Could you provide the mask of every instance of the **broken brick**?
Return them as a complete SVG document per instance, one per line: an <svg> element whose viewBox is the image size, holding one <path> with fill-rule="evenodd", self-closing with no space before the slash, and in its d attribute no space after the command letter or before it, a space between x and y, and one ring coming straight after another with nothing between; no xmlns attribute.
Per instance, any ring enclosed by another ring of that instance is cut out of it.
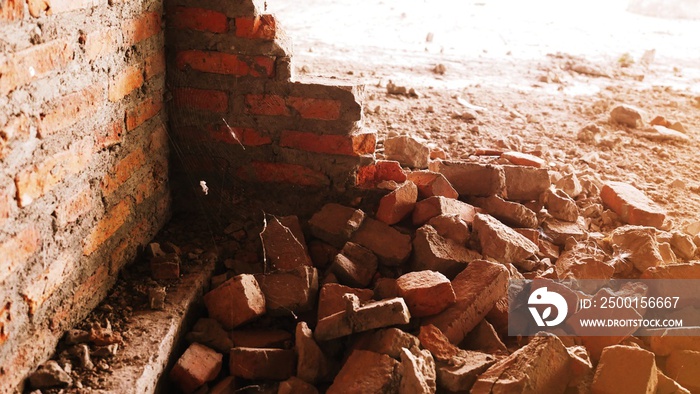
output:
<svg viewBox="0 0 700 394"><path fill-rule="evenodd" d="M295 340L295 347L297 355L297 377L309 383L313 384L317 382L328 374L328 360L315 341L311 330L308 326L306 322L299 322L296 327Z"/></svg>
<svg viewBox="0 0 700 394"><path fill-rule="evenodd" d="M574 200L561 190L549 188L544 193L545 206L547 209L548 213L557 219L569 222L575 222L579 216L579 210Z"/></svg>
<svg viewBox="0 0 700 394"><path fill-rule="evenodd" d="M277 394L318 394L318 390L312 385L296 377L293 376L288 379L280 383L278 389Z"/></svg>
<svg viewBox="0 0 700 394"><path fill-rule="evenodd" d="M396 279L392 278L379 278L375 281L374 290L374 299L378 300L390 298L398 297L398 287L396 283Z"/></svg>
<svg viewBox="0 0 700 394"><path fill-rule="evenodd" d="M271 269L293 269L302 266L311 266L312 263L305 245L299 240L295 236L289 228L283 225L277 217L272 216L268 221L260 236L261 236L266 259Z"/></svg>
<svg viewBox="0 0 700 394"><path fill-rule="evenodd" d="M641 127L644 126L643 114L641 110L633 106L625 104L621 104L613 108L610 113L610 118L613 122L617 123L633 128Z"/></svg>
<svg viewBox="0 0 700 394"><path fill-rule="evenodd" d="M655 229L651 227L632 226L627 225L618 228L613 231L610 236L611 242L616 253L627 255L627 260L633 264L635 268L642 272L649 268L664 265L669 265L675 263L675 256L670 250L670 253L664 253L660 243L658 242Z"/></svg>
<svg viewBox="0 0 700 394"><path fill-rule="evenodd" d="M393 392L398 389L400 379L399 366L399 362L386 355L362 350L356 350L351 353L343 367L335 378L333 383L328 389L327 394L354 393L384 393Z"/></svg>
<svg viewBox="0 0 700 394"><path fill-rule="evenodd" d="M286 315L304 312L311 310L315 304L318 291L318 274L315 268L307 266L300 266L295 269L289 270L282 270L263 275L256 275L256 278L265 297L266 311L272 315Z"/></svg>
<svg viewBox="0 0 700 394"><path fill-rule="evenodd" d="M442 311L456 301L455 294L449 279L439 272L428 270L411 272L403 275L397 279L399 294L405 301L413 317L421 317L433 315Z"/></svg>
<svg viewBox="0 0 700 394"><path fill-rule="evenodd" d="M293 350L261 348L254 348L236 347L230 350L230 360L229 367L231 375L247 379L258 379L285 380L294 375L296 360L296 356Z"/></svg>
<svg viewBox="0 0 700 394"><path fill-rule="evenodd" d="M378 263L377 257L369 250L359 245L352 242L347 242L340 253L336 255L330 269L336 276L340 282L348 285L352 287L365 287L369 285L375 274L377 269Z"/></svg>
<svg viewBox="0 0 700 394"><path fill-rule="evenodd" d="M410 235L404 234L384 223L370 218L366 218L361 226L352 236L351 241L365 247L375 253L382 264L389 266L396 266L400 265L407 260L411 252L411 239Z"/></svg>
<svg viewBox="0 0 700 394"><path fill-rule="evenodd" d="M503 169L499 166L470 162L448 161L435 161L430 164L430 169L444 175L458 193L462 196L479 196L502 195L505 189L506 181Z"/></svg>
<svg viewBox="0 0 700 394"><path fill-rule="evenodd" d="M590 392L597 393L618 393L622 392L647 393L655 393L658 380L654 354L643 349L627 346L610 346L603 350L596 370Z"/></svg>
<svg viewBox="0 0 700 394"><path fill-rule="evenodd" d="M358 209L355 209L334 203L328 203L322 207L320 211L314 214L308 223L312 234L316 237L338 248L342 247L350 238L355 231L359 229L365 217L364 212Z"/></svg>
<svg viewBox="0 0 700 394"><path fill-rule="evenodd" d="M525 228L537 228L539 223L535 212L523 205L518 203L504 200L498 196L494 195L484 198L477 198L473 200L474 204L481 208L485 212L491 215L506 224L514 227Z"/></svg>
<svg viewBox="0 0 700 394"><path fill-rule="evenodd" d="M506 358L497 362L479 377L472 388L472 392L518 392L547 393L562 393L566 390L569 380L569 370L571 361L566 348L558 337L548 335L533 337L527 345L519 349Z"/></svg>
<svg viewBox="0 0 700 394"><path fill-rule="evenodd" d="M409 323L410 319L410 313L404 299L400 297L378 301L370 301L362 305L357 297L351 294L346 294L344 297L347 302L346 311L347 317L354 332L361 332L373 329Z"/></svg>
<svg viewBox="0 0 700 394"><path fill-rule="evenodd" d="M467 223L471 224L477 211L474 207L461 201L440 196L433 196L425 199L417 203L414 208L412 219L414 225L422 225L428 222L431 218L442 215L456 214Z"/></svg>
<svg viewBox="0 0 700 394"><path fill-rule="evenodd" d="M413 182L407 181L385 196L381 199L375 217L379 220L390 225L398 223L412 211L417 200L418 194L418 190Z"/></svg>
<svg viewBox="0 0 700 394"><path fill-rule="evenodd" d="M420 329L418 337L423 347L432 353L436 360L448 362L460 354L461 349L450 342L448 338L444 335L440 329L431 324L427 324L420 327Z"/></svg>
<svg viewBox="0 0 700 394"><path fill-rule="evenodd" d="M356 295L360 300L362 302L366 302L372 299L374 292L368 289L358 289L334 283L324 284L320 291L318 306L318 318L319 320L341 311L345 311L346 307L346 302L343 298L344 294L348 293Z"/></svg>
<svg viewBox="0 0 700 394"><path fill-rule="evenodd" d="M315 339L319 341L326 341L346 336L353 333L353 328L348 317L347 312L344 310L325 317L318 320L314 334Z"/></svg>
<svg viewBox="0 0 700 394"><path fill-rule="evenodd" d="M278 329L248 329L244 330L234 330L230 332L230 337L233 343L233 347L266 348L287 348L292 340L292 335L286 331Z"/></svg>
<svg viewBox="0 0 700 394"><path fill-rule="evenodd" d="M657 228L662 227L666 217L666 212L660 206L650 199L642 192L633 186L622 182L607 182L601 190L600 196L605 206L613 211L625 222L632 225L636 225L649 226Z"/></svg>
<svg viewBox="0 0 700 394"><path fill-rule="evenodd" d="M419 197L423 199L435 196L441 196L452 199L456 199L460 196L445 177L445 176L439 173L427 171L416 171L408 174L408 180L413 182L417 187Z"/></svg>
<svg viewBox="0 0 700 394"><path fill-rule="evenodd" d="M670 354L666 361L665 370L666 374L671 377L683 387L694 393L700 391L700 374L697 372L700 371L700 352L689 350L677 350Z"/></svg>
<svg viewBox="0 0 700 394"><path fill-rule="evenodd" d="M385 139L384 144L385 155L388 159L398 161L401 165L413 168L427 168L430 156L430 148L425 144L413 137L409 136L398 136Z"/></svg>
<svg viewBox="0 0 700 394"><path fill-rule="evenodd" d="M180 266L181 262L179 256L174 253L169 253L167 254L159 255L152 258L150 263L151 275L155 280L167 280L178 279L180 275Z"/></svg>
<svg viewBox="0 0 700 394"><path fill-rule="evenodd" d="M214 380L221 370L223 356L212 349L197 343L192 343L179 359L169 374L171 380L175 381L185 393L192 393L207 382Z"/></svg>
<svg viewBox="0 0 700 394"><path fill-rule="evenodd" d="M433 227L439 235L444 238L449 239L461 245L465 245L470 237L470 230L468 224L459 217L459 215L453 214L449 215L444 215L436 216L430 219L427 224Z"/></svg>
<svg viewBox="0 0 700 394"><path fill-rule="evenodd" d="M265 313L265 297L260 288L254 276L247 274L243 274L234 277L223 283L223 284L204 295L204 302L211 318L215 319L221 323L224 328L228 329L232 329L257 317Z"/></svg>
<svg viewBox="0 0 700 394"><path fill-rule="evenodd" d="M419 350L417 346L410 348L405 348L401 349L401 380L399 388L399 394L432 394L436 392L436 373L435 362L430 352L426 350Z"/></svg>
<svg viewBox="0 0 700 394"><path fill-rule="evenodd" d="M523 260L532 256L538 251L538 247L534 243L489 215L477 214L474 221L473 228L473 235L479 242L482 254L492 258L502 263L511 263L517 265Z"/></svg>
<svg viewBox="0 0 700 394"><path fill-rule="evenodd" d="M548 171L546 169L522 166L515 166L505 165L503 168L505 179L505 198L512 201L523 201L538 200L542 194L549 188L551 184Z"/></svg>
<svg viewBox="0 0 700 394"><path fill-rule="evenodd" d="M457 275L452 282L456 297L456 303L437 315L426 318L423 324L433 324L445 334L453 344L458 344L465 338L466 334L474 328L486 315L493 307L497 301L506 295L509 276L508 270L502 264L494 263L483 260L474 260L468 264L467 268Z"/></svg>
<svg viewBox="0 0 700 394"><path fill-rule="evenodd" d="M444 238L438 234L436 230L429 225L424 225L416 231L415 237L413 241L414 255L412 266L413 270L429 270L436 271L441 273L449 278L453 277L463 270L469 262L481 258L480 254L465 247L451 240Z"/></svg>
<svg viewBox="0 0 700 394"><path fill-rule="evenodd" d="M537 168L542 168L546 166L546 162L541 158L537 156L530 154L519 152L513 151L509 151L501 154L501 158L505 159L515 165L536 167Z"/></svg>
<svg viewBox="0 0 700 394"><path fill-rule="evenodd" d="M484 319L472 330L467 335L460 345L464 348L491 354L503 353L507 353L508 350L497 334L494 328L488 321Z"/></svg>
<svg viewBox="0 0 700 394"><path fill-rule="evenodd" d="M356 349L367 350L382 354L386 354L396 359L400 358L402 348L409 349L420 344L418 338L397 328L380 329L367 335L359 340L355 347Z"/></svg>
<svg viewBox="0 0 700 394"><path fill-rule="evenodd" d="M220 353L224 353L229 351L234 346L228 334L216 320L207 318L201 318L196 323L191 331L186 336L187 341L191 343L199 343L215 350Z"/></svg>

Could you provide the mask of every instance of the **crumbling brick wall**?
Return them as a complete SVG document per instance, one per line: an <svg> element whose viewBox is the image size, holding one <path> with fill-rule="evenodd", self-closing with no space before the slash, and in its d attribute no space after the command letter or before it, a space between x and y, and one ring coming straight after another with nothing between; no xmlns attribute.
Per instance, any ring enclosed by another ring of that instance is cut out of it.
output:
<svg viewBox="0 0 700 394"><path fill-rule="evenodd" d="M163 224L169 211L168 148L163 98L165 75L164 36L162 25L162 2L158 0L0 0L0 183L0 392L11 392L37 363L49 356L62 332L80 319L100 301L114 282L119 269L136 255L138 246L148 242Z"/></svg>
<svg viewBox="0 0 700 394"><path fill-rule="evenodd" d="M169 120L178 155L173 157L173 178L185 179L185 192L199 189L199 180L206 183L211 197L200 200L226 205L232 191L244 189L246 184L255 183L249 190L266 190L266 196L274 199L289 198L291 193L300 192L306 201L350 188L356 185L358 168L373 163L377 133L362 128L361 88L339 84L337 80L311 81L293 81L290 45L274 16L265 14L265 5L250 1L223 1L167 0L166 4L167 22L168 83L173 97Z"/></svg>

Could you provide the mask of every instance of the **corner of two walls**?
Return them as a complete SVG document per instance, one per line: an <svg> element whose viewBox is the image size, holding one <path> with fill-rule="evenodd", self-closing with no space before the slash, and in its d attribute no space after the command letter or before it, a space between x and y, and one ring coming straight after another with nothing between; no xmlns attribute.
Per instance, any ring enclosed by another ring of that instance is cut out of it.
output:
<svg viewBox="0 0 700 394"><path fill-rule="evenodd" d="M0 184L0 393L14 392L29 372L52 353L60 336L98 304L115 281L120 268L135 257L139 246L149 241L166 221L170 207L168 179L168 144L163 96L165 85L164 33L162 25L162 0L0 0Z"/></svg>
<svg viewBox="0 0 700 394"><path fill-rule="evenodd" d="M313 209L327 200L329 195L347 192L356 186L358 168L374 163L376 132L362 128L362 88L352 85L338 85L336 80L300 82L292 80L292 56L289 42L273 15L265 14L265 6L252 1L182 0L166 0L166 23L167 83L173 99L169 108L169 122L176 152L173 156L173 188L175 196L188 194L209 205L207 210L223 215L237 209L247 210L246 203L239 207L240 199L266 200L285 207L277 211ZM204 195L199 181L206 183L208 195ZM275 208L266 203L267 212L275 212Z"/></svg>

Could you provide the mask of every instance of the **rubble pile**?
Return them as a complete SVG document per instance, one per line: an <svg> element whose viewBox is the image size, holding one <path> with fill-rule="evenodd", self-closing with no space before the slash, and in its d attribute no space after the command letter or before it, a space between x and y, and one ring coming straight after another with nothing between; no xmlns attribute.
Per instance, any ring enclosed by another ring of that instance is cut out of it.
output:
<svg viewBox="0 0 700 394"><path fill-rule="evenodd" d="M673 229L663 210L632 184L600 181L594 174L558 173L539 157L518 152L481 151L469 161L430 160L430 151L405 138L390 143L407 147L412 153L401 158L402 165L430 168L393 172L391 181L377 181L377 187L389 190L373 212L329 202L304 223L294 216L278 217L268 215L259 237L260 254L246 247L229 256L220 256L228 270L212 279L212 289L203 297L209 317L200 320L187 338L191 343L168 376L186 393L230 393L244 389L248 392L306 393L390 392L409 393L459 392L633 392L683 393L700 389L697 376L683 367L700 363L700 343L692 337L666 337L636 338L628 332L612 337L583 337L544 335L527 338L508 337L508 285L509 278L590 279L633 278L700 278L700 264L695 263L700 236ZM153 272L172 269L156 257ZM401 168L399 162L383 161L383 165Z"/></svg>

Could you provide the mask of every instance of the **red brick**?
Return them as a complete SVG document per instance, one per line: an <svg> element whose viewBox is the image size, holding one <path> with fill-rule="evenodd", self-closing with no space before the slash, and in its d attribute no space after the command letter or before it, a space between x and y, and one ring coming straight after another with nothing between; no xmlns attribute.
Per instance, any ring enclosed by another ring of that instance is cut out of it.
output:
<svg viewBox="0 0 700 394"><path fill-rule="evenodd" d="M234 330L230 332L230 337L235 347L268 348L288 348L292 340L292 334L286 331L277 329L261 329L242 330Z"/></svg>
<svg viewBox="0 0 700 394"><path fill-rule="evenodd" d="M96 145L100 150L108 148L121 142L122 135L124 131L124 120L114 121L106 125L102 126L95 132L96 136Z"/></svg>
<svg viewBox="0 0 700 394"><path fill-rule="evenodd" d="M399 296L404 298L413 317L421 317L433 315L441 312L456 301L456 297L451 284L448 278L438 272L426 270L427 271L417 271L405 274L397 279L397 284L399 291Z"/></svg>
<svg viewBox="0 0 700 394"><path fill-rule="evenodd" d="M102 184L102 190L105 196L108 196L115 191L131 177L146 161L146 157L142 149L139 148L130 153L118 162L103 179Z"/></svg>
<svg viewBox="0 0 700 394"><path fill-rule="evenodd" d="M251 181L294 184L304 186L327 186L330 182L327 176L319 172L300 165L283 163L274 163L253 161L247 166L239 169L238 176L246 180Z"/></svg>
<svg viewBox="0 0 700 394"><path fill-rule="evenodd" d="M287 97L287 103L298 112L301 117L305 119L334 120L338 119L340 116L341 103L337 100L327 99L321 99L301 97Z"/></svg>
<svg viewBox="0 0 700 394"><path fill-rule="evenodd" d="M133 45L150 37L158 33L162 30L160 13L155 12L150 12L144 14L137 18L126 21L122 23L122 32L124 39L124 45L128 46Z"/></svg>
<svg viewBox="0 0 700 394"><path fill-rule="evenodd" d="M379 220L390 225L398 223L412 211L416 203L418 195L418 190L415 184L411 181L407 181L381 199L375 217Z"/></svg>
<svg viewBox="0 0 700 394"><path fill-rule="evenodd" d="M131 214L132 207L129 200L124 200L109 210L97 223L93 228L88 236L84 241L83 245L83 254L89 256L101 246L108 239L121 228Z"/></svg>
<svg viewBox="0 0 700 394"><path fill-rule="evenodd" d="M420 327L420 330L418 336L422 347L430 351L437 361L441 361L448 362L461 353L461 349L451 343L441 330L433 325L428 324Z"/></svg>
<svg viewBox="0 0 700 394"><path fill-rule="evenodd" d="M254 115L268 115L270 116L285 115L285 116L290 114L289 110L286 105L285 100L283 97L275 95L262 95L248 94L245 98L247 112Z"/></svg>
<svg viewBox="0 0 700 394"><path fill-rule="evenodd" d="M212 52L196 50L187 50L183 51L179 51L176 56L176 64L179 70L183 70L189 68L203 72L238 76L269 77L274 76L274 69L275 61L274 57L264 56L245 56L229 54L218 52Z"/></svg>
<svg viewBox="0 0 700 394"><path fill-rule="evenodd" d="M328 203L323 206L321 210L315 213L308 223L311 231L314 236L338 248L342 247L350 238L355 231L360 227L365 216L363 211L334 203Z"/></svg>
<svg viewBox="0 0 700 394"><path fill-rule="evenodd" d="M23 7L24 1L16 0L3 0L0 9L0 20L9 21L14 21L22 19L24 15L24 9Z"/></svg>
<svg viewBox="0 0 700 394"><path fill-rule="evenodd" d="M607 182L602 189L600 195L604 205L618 214L627 224L650 226L658 228L662 227L666 217L666 213L660 206L650 199L642 192L633 186L622 182Z"/></svg>
<svg viewBox="0 0 700 394"><path fill-rule="evenodd" d="M0 256L4 256L0 261L0 284L21 265L26 263L39 248L41 240L41 236L38 230L32 226L28 226L12 237L0 243Z"/></svg>
<svg viewBox="0 0 700 394"><path fill-rule="evenodd" d="M400 380L399 363L387 355L361 350L356 350L351 353L343 367L335 378L334 382L328 389L327 394L352 393L382 393L397 392Z"/></svg>
<svg viewBox="0 0 700 394"><path fill-rule="evenodd" d="M297 238L298 234L295 234L291 227L285 226L277 217L273 216L267 220L267 223L260 235L269 269L293 269L306 266L308 267L312 265L304 240Z"/></svg>
<svg viewBox="0 0 700 394"><path fill-rule="evenodd" d="M205 294L204 301L210 316L221 323L224 328L230 330L259 316L265 313L265 298L254 276L246 274L242 274L228 280L218 287Z"/></svg>
<svg viewBox="0 0 700 394"><path fill-rule="evenodd" d="M236 347L230 350L230 362L229 367L231 375L248 379L258 379L285 380L294 375L296 360L296 356L293 350L279 349L255 348Z"/></svg>
<svg viewBox="0 0 700 394"><path fill-rule="evenodd" d="M120 100L136 89L140 88L143 84L144 80L142 70L133 66L129 66L120 72L110 81L108 93L108 97L110 101L115 102Z"/></svg>
<svg viewBox="0 0 700 394"><path fill-rule="evenodd" d="M27 303L30 315L33 315L54 292L62 285L66 275L70 273L74 264L75 260L71 252L66 252L56 258L36 277L31 280L22 294L23 297Z"/></svg>
<svg viewBox="0 0 700 394"><path fill-rule="evenodd" d="M499 263L493 263L483 260L474 260L451 282L456 296L457 302L439 314L425 320L424 324L433 324L443 332L449 339L451 343L456 344L460 343L468 333L481 321L496 302L506 294L508 285L509 273L506 267Z"/></svg>
<svg viewBox="0 0 700 394"><path fill-rule="evenodd" d="M225 91L189 88L178 88L173 90L173 95L175 103L178 107L186 109L192 109L208 111L218 113L225 113L228 109L228 95Z"/></svg>
<svg viewBox="0 0 700 394"><path fill-rule="evenodd" d="M466 248L464 244L460 244L442 236L431 225L425 225L416 230L413 242L414 255L412 267L415 270L430 270L439 272L450 278L454 277L463 270L472 260L481 258L480 254L472 250Z"/></svg>
<svg viewBox="0 0 700 394"><path fill-rule="evenodd" d="M319 393L315 386L312 385L299 378L293 376L288 379L280 383L278 389L277 394L317 394Z"/></svg>
<svg viewBox="0 0 700 394"><path fill-rule="evenodd" d="M504 198L513 201L525 201L538 200L541 196L551 185L548 169L542 168L538 168L527 166L502 165L506 186Z"/></svg>
<svg viewBox="0 0 700 394"><path fill-rule="evenodd" d="M103 101L103 88L99 85L94 85L77 92L71 93L56 100L54 107L45 115L42 118L39 132L42 138L52 135L61 130L73 125L83 119L93 116L101 106Z"/></svg>
<svg viewBox="0 0 700 394"><path fill-rule="evenodd" d="M340 135L319 135L314 133L293 131L283 131L280 138L280 146L303 150L312 152L354 156L373 153L376 145L376 133L370 133L354 134L346 136Z"/></svg>
<svg viewBox="0 0 700 394"><path fill-rule="evenodd" d="M365 303L361 303L358 297L352 294L347 294L343 296L346 300L346 314L352 328L353 332L361 332L379 328L397 325L408 324L410 320L410 313L404 299L399 297L377 301L372 301Z"/></svg>
<svg viewBox="0 0 700 394"><path fill-rule="evenodd" d="M177 7L173 16L173 26L177 29L186 29L216 33L224 33L228 31L228 23L226 15L221 13L201 8L187 7Z"/></svg>
<svg viewBox="0 0 700 394"><path fill-rule="evenodd" d="M54 213L58 227L64 227L69 224L75 222L80 217L93 209L93 196L90 189L86 189L71 197L68 201L63 201L59 207Z"/></svg>
<svg viewBox="0 0 700 394"><path fill-rule="evenodd" d="M286 271L277 271L258 276L257 279L260 287L265 297L265 304L269 315L286 316L293 315L311 310L315 304L318 291L318 273L315 268L306 266L301 266L295 269Z"/></svg>
<svg viewBox="0 0 700 394"><path fill-rule="evenodd" d="M100 57L115 51L116 41L115 37L117 33L112 29L103 29L87 33L82 39L84 46L86 56L89 61L94 61Z"/></svg>
<svg viewBox="0 0 700 394"><path fill-rule="evenodd" d="M181 390L186 393L192 393L207 382L214 380L218 375L221 369L223 356L212 349L198 343L192 343L173 367L169 375L170 379L176 382Z"/></svg>
<svg viewBox="0 0 700 394"><path fill-rule="evenodd" d="M315 383L327 376L329 372L329 361L314 339L313 334L306 322L299 322L296 327L295 336L295 350L297 354L297 376L307 382L311 383Z"/></svg>
<svg viewBox="0 0 700 394"><path fill-rule="evenodd" d="M426 198L434 196L441 196L454 199L458 199L459 195L446 178L442 174L426 171L416 171L408 174L408 180L414 182L418 188L419 196L422 198Z"/></svg>
<svg viewBox="0 0 700 394"><path fill-rule="evenodd" d="M219 125L210 128L212 138L216 141L237 145L241 144L245 146L257 146L268 145L272 143L270 136L252 128L230 127L223 125Z"/></svg>
<svg viewBox="0 0 700 394"><path fill-rule="evenodd" d="M65 40L56 40L34 46L16 53L12 56L8 57L4 63L0 63L0 95L4 95L36 79L43 78L53 71L59 69L63 68L73 59L73 49L69 42Z"/></svg>
<svg viewBox="0 0 700 394"><path fill-rule="evenodd" d="M542 168L546 166L546 161L539 157L529 154L513 151L508 151L501 154L501 158L505 159L515 165L529 166L538 168Z"/></svg>
<svg viewBox="0 0 700 394"><path fill-rule="evenodd" d="M319 296L318 309L318 319L320 320L326 317L345 310L346 308L346 303L342 296L348 293L356 295L363 303L371 300L373 296L373 291L368 289L357 289L334 283L329 283L322 286Z"/></svg>
<svg viewBox="0 0 700 394"><path fill-rule="evenodd" d="M235 19L236 36L244 38L272 40L275 38L276 32L276 23L275 18L271 15L258 15L260 16L248 17L240 17Z"/></svg>
<svg viewBox="0 0 700 394"><path fill-rule="evenodd" d="M535 254L539 249L537 245L516 231L489 215L483 214L477 214L473 223L473 235L476 239L481 247L482 254L502 263L506 264L510 263L519 266L523 260L527 259Z"/></svg>
<svg viewBox="0 0 700 394"><path fill-rule="evenodd" d="M383 181L393 181L401 183L407 180L406 174L397 161L378 160L373 164L366 166L359 167L356 177L356 183L359 187L366 188L374 188L379 183Z"/></svg>
<svg viewBox="0 0 700 394"><path fill-rule="evenodd" d="M376 254L382 264L390 266L399 266L407 260L411 252L411 239L410 235L404 234L395 229L383 222L366 217L362 224L358 230L354 232L351 238L352 242L362 245Z"/></svg>
<svg viewBox="0 0 700 394"><path fill-rule="evenodd" d="M163 106L162 96L160 93L156 93L151 97L139 103L131 109L127 109L125 113L127 131L131 131L160 112Z"/></svg>
<svg viewBox="0 0 700 394"><path fill-rule="evenodd" d="M32 203L33 200L42 196L50 191L67 177L77 173L86 168L91 159L92 149L91 145L84 142L82 143L73 145L69 150L57 153L41 162L30 166L22 171L15 177L15 181L17 192L18 203L20 207L25 207Z"/></svg>
<svg viewBox="0 0 700 394"><path fill-rule="evenodd" d="M429 221L431 218L442 215L449 215L456 214L464 221L469 224L473 222L474 218L477 213L477 209L471 205L458 200L439 196L434 196L423 200L417 203L414 208L412 218L414 225L422 225Z"/></svg>
<svg viewBox="0 0 700 394"><path fill-rule="evenodd" d="M152 55L145 59L144 70L145 75L145 79L148 80L156 76L164 73L166 68L165 61L165 54L164 50L159 52Z"/></svg>
<svg viewBox="0 0 700 394"><path fill-rule="evenodd" d="M352 242L347 242L340 253L336 255L329 270L337 277L339 282L350 286L359 288L369 286L376 273L378 265L378 259L371 251L359 245Z"/></svg>

